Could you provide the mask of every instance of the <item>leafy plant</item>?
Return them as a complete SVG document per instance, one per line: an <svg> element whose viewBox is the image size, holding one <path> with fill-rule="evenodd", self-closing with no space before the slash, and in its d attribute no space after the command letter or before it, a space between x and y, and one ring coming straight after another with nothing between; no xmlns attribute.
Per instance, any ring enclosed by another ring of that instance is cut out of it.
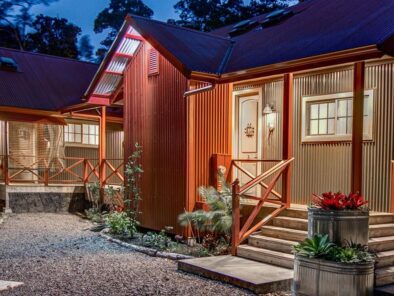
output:
<svg viewBox="0 0 394 296"><path fill-rule="evenodd" d="M327 210L357 210L369 203L363 199L365 198L358 193L350 193L348 196L340 192L335 193L331 192L326 192L320 196L313 193L313 198L312 202L313 206Z"/></svg>
<svg viewBox="0 0 394 296"><path fill-rule="evenodd" d="M141 241L142 245L160 250L168 250L166 249L174 248L177 244L176 242L172 241L172 240L167 234L167 230L168 232L171 228L169 227L165 227L167 228L161 230L159 233L153 232L149 232L145 234L141 237Z"/></svg>
<svg viewBox="0 0 394 296"><path fill-rule="evenodd" d="M106 213L105 212L103 213L97 208L89 208L91 209L85 210L86 217L93 222L101 224L105 222Z"/></svg>
<svg viewBox="0 0 394 296"><path fill-rule="evenodd" d="M139 207L140 201L142 200L141 191L139 184L143 172L142 166L140 162L142 154L142 147L136 142L134 152L131 154L125 167L126 185L125 187L124 198L125 211L131 219L137 220L140 214Z"/></svg>
<svg viewBox="0 0 394 296"><path fill-rule="evenodd" d="M93 207L93 208L98 209L100 208L100 186L99 182L95 182L93 183L89 183L88 188L88 189L90 192L91 200Z"/></svg>
<svg viewBox="0 0 394 296"><path fill-rule="evenodd" d="M344 263L354 263L373 262L375 258L375 255L368 251L368 247L357 244L349 243L346 246L342 247L337 246L332 249L328 255L328 259L339 262Z"/></svg>
<svg viewBox="0 0 394 296"><path fill-rule="evenodd" d="M304 241L294 246L293 249L294 253L304 257L313 258L321 258L327 256L330 252L335 246L335 244L329 241L328 235L317 234L310 238L305 239Z"/></svg>
<svg viewBox="0 0 394 296"><path fill-rule="evenodd" d="M229 236L231 232L232 222L232 195L230 186L223 180L222 183L222 189L219 193L214 187L199 187L199 193L206 201L208 209L207 211L199 210L192 212L185 212L178 216L179 223L183 226L187 226L191 225L197 230L197 237L200 241L201 232L206 231L222 235ZM223 179L223 175L218 177Z"/></svg>
<svg viewBox="0 0 394 296"><path fill-rule="evenodd" d="M119 235L125 237L133 237L137 231L138 221L135 220L128 216L127 213L123 212L111 212L106 218L106 222L109 228L111 234Z"/></svg>

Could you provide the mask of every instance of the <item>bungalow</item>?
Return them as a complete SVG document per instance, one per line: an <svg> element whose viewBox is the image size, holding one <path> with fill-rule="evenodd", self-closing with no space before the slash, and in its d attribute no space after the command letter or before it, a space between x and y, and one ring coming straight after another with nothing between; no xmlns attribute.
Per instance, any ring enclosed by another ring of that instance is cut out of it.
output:
<svg viewBox="0 0 394 296"><path fill-rule="evenodd" d="M183 232L176 219L181 212L203 207L204 202L195 190L202 185L220 186L216 177L219 166L229 181L239 180L241 189L234 183L235 199L243 192L241 203L246 204L241 222L236 201L233 210L233 254L288 267L292 266L291 244L306 237L305 212L293 210L299 205L308 205L312 194L326 191L361 192L368 199L370 209L380 213L372 220L371 237L380 237L372 242L380 251L392 250L394 231L393 211L394 109L394 2L390 0L365 1L361 0L310 0L288 8L259 16L209 33L205 33L133 15L127 17L111 49L102 63L85 95L88 102L107 105L122 99L124 108L125 157L129 155L136 141L144 147L142 189L142 226L158 230L171 225L177 233ZM381 255L378 285L394 282L394 275L390 268L394 259L391 251ZM239 245L248 239L248 245ZM261 235L252 235L259 230Z"/></svg>
<svg viewBox="0 0 394 296"><path fill-rule="evenodd" d="M68 192L63 185L72 186L71 192L85 183L99 181L99 127L102 115L101 106L89 105L89 111L83 112L71 111L77 106L83 105L83 94L98 68L95 64L57 57L4 48L0 48L0 181L2 181L0 199L7 200L7 211L24 211L42 208L42 204L37 202L30 192ZM110 165L116 168L123 164L123 143L122 110L118 108L108 108L106 138L108 150L105 157ZM107 181L121 184L122 180L117 179L107 165ZM28 193L30 198L24 199L15 195L14 191ZM14 197L9 200L10 195Z"/></svg>

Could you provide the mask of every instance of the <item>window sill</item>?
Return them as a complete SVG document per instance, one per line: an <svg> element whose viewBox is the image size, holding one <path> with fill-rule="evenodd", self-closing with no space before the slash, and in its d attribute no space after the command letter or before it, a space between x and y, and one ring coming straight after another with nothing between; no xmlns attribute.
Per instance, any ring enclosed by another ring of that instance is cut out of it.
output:
<svg viewBox="0 0 394 296"><path fill-rule="evenodd" d="M65 143L64 147L65 146L66 147L83 148L87 148L96 149L100 146L91 144L74 143Z"/></svg>
<svg viewBox="0 0 394 296"><path fill-rule="evenodd" d="M333 143L348 143L352 142L352 138L348 136L340 137L342 136L333 136L329 137L306 137L301 140L301 144L315 144L326 143L324 144ZM363 142L373 142L373 138L369 136L364 136Z"/></svg>

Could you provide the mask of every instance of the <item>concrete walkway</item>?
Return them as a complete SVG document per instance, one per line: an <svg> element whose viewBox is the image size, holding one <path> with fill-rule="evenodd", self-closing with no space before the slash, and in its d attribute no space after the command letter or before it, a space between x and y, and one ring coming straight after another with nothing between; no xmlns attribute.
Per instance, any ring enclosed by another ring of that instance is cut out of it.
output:
<svg viewBox="0 0 394 296"><path fill-rule="evenodd" d="M178 269L206 277L212 279L223 281L252 291L258 294L268 293L278 291L290 291L293 277L293 271L291 270L271 265L233 256L219 256L215 257L199 258L182 260L178 262Z"/></svg>

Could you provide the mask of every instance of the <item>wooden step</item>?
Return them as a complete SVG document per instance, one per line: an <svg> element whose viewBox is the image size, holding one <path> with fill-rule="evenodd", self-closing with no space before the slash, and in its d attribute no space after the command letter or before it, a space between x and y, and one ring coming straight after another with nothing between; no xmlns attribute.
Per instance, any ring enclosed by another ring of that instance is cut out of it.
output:
<svg viewBox="0 0 394 296"><path fill-rule="evenodd" d="M370 238L368 244L369 249L376 252L388 251L389 250L394 250L394 236L385 236L381 237L378 237Z"/></svg>
<svg viewBox="0 0 394 296"><path fill-rule="evenodd" d="M285 210L280 214L280 216L285 217L290 217L295 218L306 219L308 218L308 214L307 209L297 208L289 208Z"/></svg>
<svg viewBox="0 0 394 296"><path fill-rule="evenodd" d="M260 230L260 235L266 236L287 240L299 242L304 240L307 236L307 231L286 228L267 225L267 226L262 227L261 232Z"/></svg>
<svg viewBox="0 0 394 296"><path fill-rule="evenodd" d="M376 261L376 266L377 268L389 266L394 266L394 250L388 250L390 251L379 252L375 255L377 256Z"/></svg>
<svg viewBox="0 0 394 296"><path fill-rule="evenodd" d="M394 222L394 215L390 213L383 213L375 212L371 212L370 215L369 219L369 223L370 225L381 224L389 224Z"/></svg>
<svg viewBox="0 0 394 296"><path fill-rule="evenodd" d="M369 230L369 237L371 238L389 236L394 236L394 223L389 223L387 224L382 224L370 225Z"/></svg>
<svg viewBox="0 0 394 296"><path fill-rule="evenodd" d="M381 286L388 285L394 283L394 266L390 266L386 267L380 268L375 269L375 286Z"/></svg>
<svg viewBox="0 0 394 296"><path fill-rule="evenodd" d="M307 231L306 230L308 229L308 219L289 217L284 217L278 216L280 217L275 217L273 220L273 226L288 228Z"/></svg>
<svg viewBox="0 0 394 296"><path fill-rule="evenodd" d="M281 252L274 251L260 248L248 245L240 245L237 249L237 256L258 261L261 262L271 264L282 267L293 269L294 259L294 255Z"/></svg>
<svg viewBox="0 0 394 296"><path fill-rule="evenodd" d="M293 241L280 239L266 236L258 235L253 235L249 237L248 241L248 245L255 247L281 252L291 254L292 252L292 247L298 242Z"/></svg>

